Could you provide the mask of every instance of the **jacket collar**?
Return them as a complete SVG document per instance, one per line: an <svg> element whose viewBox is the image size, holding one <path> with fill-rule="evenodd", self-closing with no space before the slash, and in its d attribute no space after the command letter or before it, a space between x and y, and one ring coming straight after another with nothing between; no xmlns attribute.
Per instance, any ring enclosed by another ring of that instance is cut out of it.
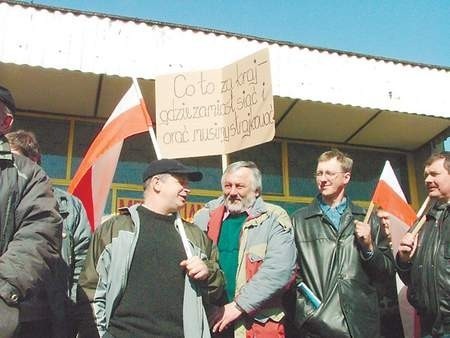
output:
<svg viewBox="0 0 450 338"><path fill-rule="evenodd" d="M436 203L431 209L428 213L428 216L430 216L436 220L437 219L442 215L442 211L443 213L447 208L447 213L449 212L450 204L445 202L436 202Z"/></svg>
<svg viewBox="0 0 450 338"><path fill-rule="evenodd" d="M0 139L0 160L13 161L13 156L11 152L10 146L5 136L1 134Z"/></svg>
<svg viewBox="0 0 450 338"><path fill-rule="evenodd" d="M318 199L320 195L319 193L314 199L311 205L307 209L305 213L305 218L309 218L323 215L322 209L320 207L319 201ZM346 196L348 203L347 202L347 207L353 215L365 215L365 210L362 208L356 205Z"/></svg>

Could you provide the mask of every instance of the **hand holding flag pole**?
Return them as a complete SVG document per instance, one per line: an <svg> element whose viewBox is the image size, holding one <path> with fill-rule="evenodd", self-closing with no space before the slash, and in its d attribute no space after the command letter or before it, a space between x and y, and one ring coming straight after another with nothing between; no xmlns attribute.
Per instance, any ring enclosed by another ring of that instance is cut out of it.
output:
<svg viewBox="0 0 450 338"><path fill-rule="evenodd" d="M436 200L432 199L428 196L425 201L423 203L417 214L417 217L418 221L412 225L408 232L412 234L413 236L417 235L419 231L420 231L426 220L426 216L430 209L436 204Z"/></svg>
<svg viewBox="0 0 450 338"><path fill-rule="evenodd" d="M373 201L374 200L372 200L369 205L369 207L365 216L363 223L368 223L369 220L373 211L375 205Z"/></svg>
<svg viewBox="0 0 450 338"><path fill-rule="evenodd" d="M182 242L185 251L188 259L189 259L193 256L185 231L183 223L180 216L179 212L177 212L177 216L175 222L179 232ZM158 160L162 158L160 148L158 143L152 126L149 126L148 130L149 130L150 137L153 145L156 156ZM133 83L138 95L140 99L141 108L148 114L148 111L140 89L140 87L136 78L133 78Z"/></svg>

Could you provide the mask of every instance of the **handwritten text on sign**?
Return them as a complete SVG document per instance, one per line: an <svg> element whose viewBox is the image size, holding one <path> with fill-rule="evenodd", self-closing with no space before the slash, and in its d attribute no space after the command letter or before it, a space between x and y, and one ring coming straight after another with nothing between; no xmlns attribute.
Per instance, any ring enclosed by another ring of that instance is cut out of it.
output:
<svg viewBox="0 0 450 338"><path fill-rule="evenodd" d="M156 77L156 100L157 136L163 157L172 158L192 157L225 154L266 142L271 141L275 135L274 112L269 56L269 51L265 49L227 66L223 69L186 73L181 73Z"/></svg>

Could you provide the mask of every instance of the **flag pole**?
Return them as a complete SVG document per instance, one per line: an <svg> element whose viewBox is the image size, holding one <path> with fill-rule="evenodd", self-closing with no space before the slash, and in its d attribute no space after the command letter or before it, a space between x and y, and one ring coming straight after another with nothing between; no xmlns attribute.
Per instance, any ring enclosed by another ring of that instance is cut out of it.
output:
<svg viewBox="0 0 450 338"><path fill-rule="evenodd" d="M159 146L157 142L156 137L154 130L152 126L149 127L149 132L156 156L157 159L161 159L162 157Z"/></svg>
<svg viewBox="0 0 450 338"><path fill-rule="evenodd" d="M414 236L416 236L423 226L426 220L426 216L429 210L435 205L436 201L435 199L431 199L429 195L423 203L417 214L418 218L418 221L407 231L410 233Z"/></svg>
<svg viewBox="0 0 450 338"><path fill-rule="evenodd" d="M363 223L368 223L369 220L373 211L375 205L374 205L373 201L371 201L368 209L364 219Z"/></svg>
<svg viewBox="0 0 450 338"><path fill-rule="evenodd" d="M137 79L133 77L132 79L134 87L138 95L140 103L140 105L144 112L149 116L150 116L149 112L148 111L141 91ZM150 126L148 130L149 130L149 132L150 136L157 159L161 159L162 158L160 149L156 137L154 130L152 126Z"/></svg>
<svg viewBox="0 0 450 338"><path fill-rule="evenodd" d="M227 154L222 154L221 159L222 157L222 174L225 171L228 165L228 161L229 159Z"/></svg>
<svg viewBox="0 0 450 338"><path fill-rule="evenodd" d="M428 195L427 197L420 208L417 213L417 217L420 218L424 215L425 210L429 204L430 202L430 198Z"/></svg>
<svg viewBox="0 0 450 338"><path fill-rule="evenodd" d="M179 212L177 212L177 216L175 222L179 232L182 242L184 248L188 259L192 257L192 252L185 231L182 220L180 216ZM149 126L149 132L150 136L157 159L160 160L162 156L159 145L157 141L156 136L154 130L152 126ZM134 87L138 94L141 107L144 111L144 112L150 116L149 114L138 83L137 79L133 77L132 79Z"/></svg>

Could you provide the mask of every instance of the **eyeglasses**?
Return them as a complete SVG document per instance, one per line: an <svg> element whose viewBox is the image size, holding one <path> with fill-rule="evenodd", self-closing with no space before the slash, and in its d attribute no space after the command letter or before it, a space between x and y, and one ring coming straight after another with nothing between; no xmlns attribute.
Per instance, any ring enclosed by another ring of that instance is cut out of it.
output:
<svg viewBox="0 0 450 338"><path fill-rule="evenodd" d="M332 172L328 171L322 172L323 171L318 171L314 173L314 175L316 178L325 177L325 178L330 180L335 178L338 173L347 173L345 172Z"/></svg>

